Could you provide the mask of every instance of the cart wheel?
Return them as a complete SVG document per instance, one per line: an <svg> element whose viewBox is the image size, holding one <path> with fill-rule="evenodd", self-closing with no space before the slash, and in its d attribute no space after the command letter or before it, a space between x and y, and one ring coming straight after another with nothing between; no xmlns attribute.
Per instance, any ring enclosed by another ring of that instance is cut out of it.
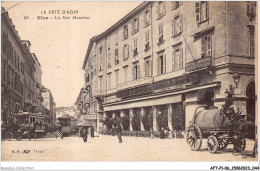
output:
<svg viewBox="0 0 260 171"><path fill-rule="evenodd" d="M9 133L6 133L6 138L9 142L10 141L13 139L13 136L11 132L7 132Z"/></svg>
<svg viewBox="0 0 260 171"><path fill-rule="evenodd" d="M1 136L1 141L5 141L5 137L2 133Z"/></svg>
<svg viewBox="0 0 260 171"><path fill-rule="evenodd" d="M212 135L208 137L207 142L207 148L210 153L216 153L216 152L218 148L218 142L217 138L213 135Z"/></svg>
<svg viewBox="0 0 260 171"><path fill-rule="evenodd" d="M237 149L236 150L240 152L244 151L246 147L246 142L245 138L243 138L239 141L241 142L238 142L238 146L236 147Z"/></svg>
<svg viewBox="0 0 260 171"><path fill-rule="evenodd" d="M187 132L186 137L187 143L188 143L190 148L194 151L198 151L200 148L202 144L202 134L199 127L195 124L193 124L189 126Z"/></svg>
<svg viewBox="0 0 260 171"><path fill-rule="evenodd" d="M229 143L229 139L227 138L221 138L218 142L218 149L223 150L227 147Z"/></svg>

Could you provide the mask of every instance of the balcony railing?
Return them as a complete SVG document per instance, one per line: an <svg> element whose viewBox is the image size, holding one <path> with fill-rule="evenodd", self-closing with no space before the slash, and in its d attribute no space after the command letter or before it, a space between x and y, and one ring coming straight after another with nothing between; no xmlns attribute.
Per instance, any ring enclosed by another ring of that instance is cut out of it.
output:
<svg viewBox="0 0 260 171"><path fill-rule="evenodd" d="M185 71L188 72L192 72L208 68L208 67L212 66L212 58L210 57L204 57L206 58L201 58L193 61L186 64Z"/></svg>

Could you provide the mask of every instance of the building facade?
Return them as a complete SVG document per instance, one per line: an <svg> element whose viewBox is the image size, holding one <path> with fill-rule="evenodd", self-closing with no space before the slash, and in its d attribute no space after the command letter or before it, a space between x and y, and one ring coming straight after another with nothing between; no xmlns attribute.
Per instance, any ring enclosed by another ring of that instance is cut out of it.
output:
<svg viewBox="0 0 260 171"><path fill-rule="evenodd" d="M3 123L7 123L11 121L11 116L17 113L23 109L24 103L24 98L23 100L24 92L23 88L24 82L24 74L25 70L24 65L24 48L20 38L17 33L11 19L9 18L8 13L4 11L1 14L1 34L2 38L1 47L1 87L1 103L2 101L1 110L1 119Z"/></svg>
<svg viewBox="0 0 260 171"><path fill-rule="evenodd" d="M107 30L91 39L88 48L83 65L86 81L84 90L88 90L92 97L87 104L97 102L97 122L102 130L101 118L107 118L122 117L123 129L127 131L147 131L151 129L158 131L163 127L172 130L184 130L188 127L197 107L203 105L210 106L214 105L220 108L224 103L227 91L231 84L234 88L234 102L248 119L255 117L255 52L256 2L183 2L179 1L167 2L162 1L158 2L145 2L141 4ZM234 73L239 74L238 84L234 83Z"/></svg>
<svg viewBox="0 0 260 171"><path fill-rule="evenodd" d="M35 80L34 78L35 89L36 103L36 107L35 112L38 113L42 111L42 104L41 104L43 100L41 95L42 83L42 72L41 65L37 57L33 52L32 55L34 62L35 69L34 76Z"/></svg>
<svg viewBox="0 0 260 171"><path fill-rule="evenodd" d="M24 81L24 111L27 112L35 113L37 106L36 93L35 74L36 71L35 62L33 58L33 54L30 53L30 48L31 44L30 41L26 40L21 41L23 42L25 52L24 56L26 65L25 64Z"/></svg>
<svg viewBox="0 0 260 171"><path fill-rule="evenodd" d="M15 26L9 16L7 11L2 7L1 20L1 56L2 54L1 63L1 98L2 102L1 109L1 120L4 124L8 124L12 121L20 120L22 121L21 116L25 117L30 116L26 121L29 121L30 123L35 121L37 117L42 119L46 116L52 120L56 120L55 114L53 107L51 107L51 117L50 114L50 109L48 109L42 105L43 99L41 94L42 88L42 72L41 65L36 55L30 51L31 44L29 40L21 40L16 30L15 31ZM52 104L54 103L52 98Z"/></svg>
<svg viewBox="0 0 260 171"><path fill-rule="evenodd" d="M55 125L56 119L56 115L55 108L56 104L55 103L51 92L50 89L48 89L44 87L43 86L41 93L43 100L42 105L46 107L49 111L49 116L47 117L47 121L52 124Z"/></svg>

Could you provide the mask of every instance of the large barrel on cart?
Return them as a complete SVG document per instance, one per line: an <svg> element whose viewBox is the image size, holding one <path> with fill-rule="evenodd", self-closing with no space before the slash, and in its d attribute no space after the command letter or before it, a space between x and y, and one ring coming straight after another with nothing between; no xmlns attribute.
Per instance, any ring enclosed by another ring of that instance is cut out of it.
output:
<svg viewBox="0 0 260 171"><path fill-rule="evenodd" d="M237 150L242 151L245 149L246 144L245 139L250 130L249 129L253 130L254 124L246 121L242 116L238 114L234 114L229 117L225 115L222 109L213 108L208 110L206 110L204 106L201 106L196 109L194 114L193 119L187 130L187 134L186 136L187 142L190 148L195 151L200 150L202 143L202 138L207 138L207 147L209 152L214 153L219 149L222 150L226 148L228 144L232 144L235 142L239 145Z"/></svg>

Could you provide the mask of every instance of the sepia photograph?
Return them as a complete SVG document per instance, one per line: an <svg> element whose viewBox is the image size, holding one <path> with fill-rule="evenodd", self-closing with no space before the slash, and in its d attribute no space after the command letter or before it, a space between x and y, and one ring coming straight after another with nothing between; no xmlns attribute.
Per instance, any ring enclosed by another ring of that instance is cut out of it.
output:
<svg viewBox="0 0 260 171"><path fill-rule="evenodd" d="M1 1L1 162L8 162L80 162L231 162L239 162L258 161L258 107L257 94L258 77L257 73L258 51L258 1L252 1L90 1ZM260 170L257 165L246 169ZM223 169L242 169L235 166Z"/></svg>

